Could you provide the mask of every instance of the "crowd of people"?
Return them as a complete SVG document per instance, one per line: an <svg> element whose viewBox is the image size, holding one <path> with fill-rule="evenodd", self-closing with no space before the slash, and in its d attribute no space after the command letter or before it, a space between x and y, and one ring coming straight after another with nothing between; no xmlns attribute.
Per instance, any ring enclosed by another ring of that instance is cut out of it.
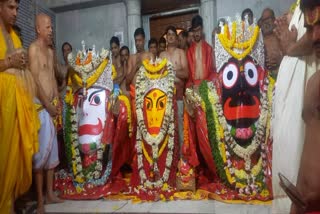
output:
<svg viewBox="0 0 320 214"><path fill-rule="evenodd" d="M62 203L63 199L91 199L107 197L109 193L134 195L143 201L148 200L198 199L209 198L225 201L239 200L246 201L252 200L265 201L279 198L277 206L284 206L291 203L285 195L285 191L293 201L290 213L301 213L320 210L319 165L319 111L320 81L316 66L320 55L320 0L302 0L281 17L276 17L273 9L265 8L256 24L252 9L243 10L240 20L218 19L218 25L212 32L212 47L204 40L202 16L193 17L190 28L177 33L175 26L168 26L161 39L152 38L147 42L149 50L145 50L145 33L142 27L136 29L133 35L137 52L132 54L127 46L120 47L119 37L112 37L109 42L110 49L97 55L94 49L83 48L81 53L72 58L73 45L66 41L62 46L63 63L59 63L53 41L53 31L50 17L44 14L36 15L35 30L37 37L27 51L22 48L21 39L15 25L20 0L0 0L0 163L0 213L14 213L14 202L35 183L37 195L37 213L45 213L44 203ZM287 177L297 187L290 187L278 179L279 172ZM195 195L186 197L178 192L191 189ZM128 172L131 181L124 182ZM56 196L55 190L59 190L60 197ZM204 193L196 194L198 188ZM283 191L278 181L285 186ZM92 68L85 70L91 64Z"/></svg>

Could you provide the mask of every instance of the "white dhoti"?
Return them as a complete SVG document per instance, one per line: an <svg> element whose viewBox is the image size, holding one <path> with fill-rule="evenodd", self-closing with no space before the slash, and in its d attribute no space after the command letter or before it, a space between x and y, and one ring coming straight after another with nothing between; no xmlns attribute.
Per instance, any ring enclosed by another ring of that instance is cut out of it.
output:
<svg viewBox="0 0 320 214"><path fill-rule="evenodd" d="M314 56L304 57L298 58L285 56L281 63L276 84L273 111L272 131L273 141L272 173L273 189L273 194L274 198L273 205L273 213L289 213L291 204L291 202L282 189L279 184L279 180L278 173L280 172L290 180L294 184L296 184L304 138L304 123L302 119L302 111L305 87L308 79L316 70L316 62ZM297 7L294 13L290 26L295 25L298 30L298 39L302 37L305 32L304 23L304 17L299 7Z"/></svg>
<svg viewBox="0 0 320 214"><path fill-rule="evenodd" d="M55 168L59 163L58 148L57 139L57 135L55 127L52 119L50 115L47 111L46 109L42 109L38 114L41 122L41 127L38 135L39 137L39 152L34 155L33 158L33 168L36 170L44 169L46 170Z"/></svg>

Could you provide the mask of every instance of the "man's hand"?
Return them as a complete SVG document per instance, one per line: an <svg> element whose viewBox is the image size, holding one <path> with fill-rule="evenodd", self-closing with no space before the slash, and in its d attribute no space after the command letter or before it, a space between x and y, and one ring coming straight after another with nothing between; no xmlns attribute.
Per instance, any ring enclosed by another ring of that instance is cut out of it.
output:
<svg viewBox="0 0 320 214"><path fill-rule="evenodd" d="M28 62L27 58L28 59L26 51L22 50L24 49L20 49L16 51L12 53L12 54L8 56L6 60L7 60L8 67L11 68L22 69L26 68L27 62Z"/></svg>
<svg viewBox="0 0 320 214"><path fill-rule="evenodd" d="M279 17L281 18L276 19L275 24L276 26L274 30L275 35L276 35L280 42L282 52L286 54L287 54L288 50L290 46L291 45L297 41L297 37L298 33L297 29L293 24L290 31L289 28L289 24L287 19L285 16Z"/></svg>
<svg viewBox="0 0 320 214"><path fill-rule="evenodd" d="M278 59L277 59L273 56L267 56L266 59L265 63L267 68L267 69L272 70L276 68L277 68L279 63L278 64Z"/></svg>
<svg viewBox="0 0 320 214"><path fill-rule="evenodd" d="M59 113L59 108L51 104L49 104L46 108L46 109L49 113L51 117L56 117Z"/></svg>

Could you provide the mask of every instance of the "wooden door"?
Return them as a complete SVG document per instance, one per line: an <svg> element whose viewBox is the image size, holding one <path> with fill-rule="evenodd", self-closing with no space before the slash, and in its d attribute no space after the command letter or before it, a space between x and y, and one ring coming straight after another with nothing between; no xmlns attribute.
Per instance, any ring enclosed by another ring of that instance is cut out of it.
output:
<svg viewBox="0 0 320 214"><path fill-rule="evenodd" d="M191 26L191 22L192 18L196 15L198 15L198 11L197 10L184 13L169 15L168 16L152 17L150 19L150 34L151 38L155 38L159 41L159 38L165 34L165 31L167 27L171 25L175 27L179 30L188 30Z"/></svg>

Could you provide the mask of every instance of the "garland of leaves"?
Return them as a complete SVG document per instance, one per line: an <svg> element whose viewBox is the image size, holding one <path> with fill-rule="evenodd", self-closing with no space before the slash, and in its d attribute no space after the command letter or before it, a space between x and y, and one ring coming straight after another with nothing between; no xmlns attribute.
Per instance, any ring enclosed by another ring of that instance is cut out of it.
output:
<svg viewBox="0 0 320 214"><path fill-rule="evenodd" d="M66 155L69 171L73 170L72 169L72 159L71 142L71 134L70 136L71 130L71 109L69 105L67 103L66 106L66 113L65 118L66 116L64 129L65 141L64 139L65 145L65 149Z"/></svg>
<svg viewBox="0 0 320 214"><path fill-rule="evenodd" d="M225 184L228 184L227 179L226 173L224 169L224 165L223 160L220 154L218 143L218 141L216 141L216 135L215 124L212 105L209 100L208 93L209 89L206 81L203 81L200 86L199 88L199 92L201 97L205 104L206 112L206 118L208 129L208 135L211 147L211 151L216 164L217 169L219 176Z"/></svg>

